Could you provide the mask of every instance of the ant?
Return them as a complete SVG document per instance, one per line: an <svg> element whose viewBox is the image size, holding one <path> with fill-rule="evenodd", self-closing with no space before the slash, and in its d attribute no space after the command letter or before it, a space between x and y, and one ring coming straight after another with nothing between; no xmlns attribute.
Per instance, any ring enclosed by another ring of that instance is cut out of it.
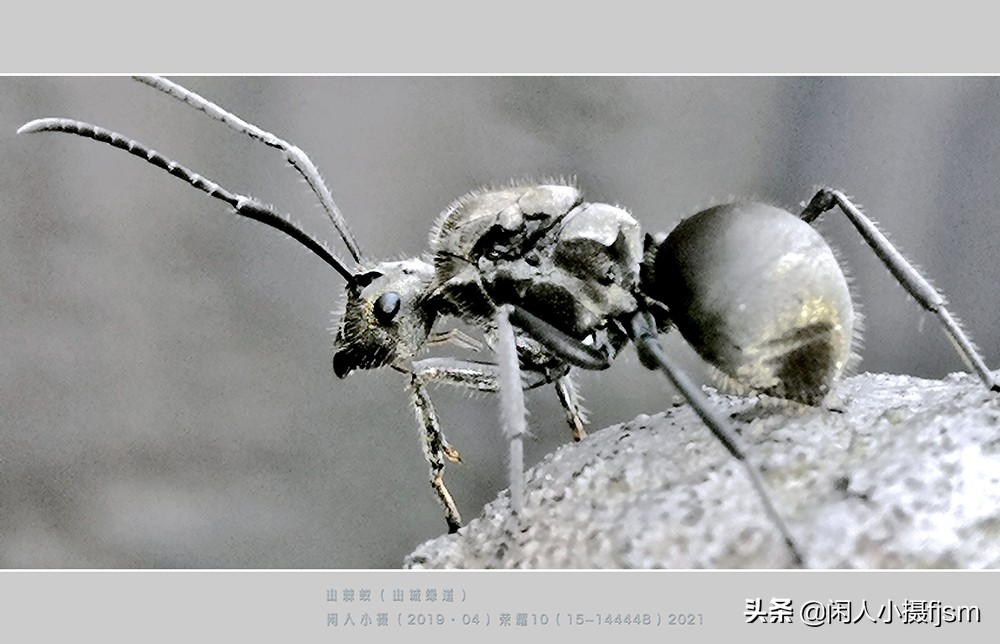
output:
<svg viewBox="0 0 1000 644"><path fill-rule="evenodd" d="M854 358L856 317L848 283L832 250L811 224L833 208L844 214L895 278L923 308L935 314L961 357L991 391L1000 391L984 361L939 294L845 194L823 187L798 214L762 203L738 201L715 206L684 219L669 234L643 234L638 222L624 208L586 201L573 181L521 182L468 193L445 209L431 229L429 255L396 261L373 262L362 253L317 169L302 150L175 83L159 77L138 77L143 82L284 153L320 201L352 260L347 262L271 206L225 188L128 137L89 123L63 118L38 119L22 126L17 132L64 132L103 142L141 158L232 207L236 213L279 230L313 252L342 276L346 285L345 307L335 326L333 372L341 379L356 370L389 367L407 376L432 489L443 508L449 531L459 530L462 518L442 476L447 461L460 462L459 453L445 438L427 388L439 384L501 394L504 425L511 442L512 508L519 510L520 438L524 433L522 390L553 384L575 441L585 438L585 418L571 369L604 370L626 345L633 344L644 367L663 372L729 453L742 464L767 513L781 534L794 564L804 563L803 553L772 503L760 473L731 426L663 350L658 337L676 327L686 341L733 386L808 405L820 405ZM482 344L457 328L437 331L437 322L451 317L481 329L487 346L498 351L499 363L442 357L416 358L425 347L448 344L477 350Z"/></svg>

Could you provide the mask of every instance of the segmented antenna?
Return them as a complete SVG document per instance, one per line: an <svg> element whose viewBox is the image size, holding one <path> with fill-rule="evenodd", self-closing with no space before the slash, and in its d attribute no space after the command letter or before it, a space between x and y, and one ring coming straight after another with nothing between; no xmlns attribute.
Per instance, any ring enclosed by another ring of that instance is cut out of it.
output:
<svg viewBox="0 0 1000 644"><path fill-rule="evenodd" d="M331 193L311 159L298 147L246 121L199 95L165 78L156 76L133 76L134 79L158 90L185 103L236 130L283 152L286 160L305 180L313 192L319 199L331 222L339 234L357 265L363 264L363 254L349 230L345 219L334 201Z"/></svg>
<svg viewBox="0 0 1000 644"><path fill-rule="evenodd" d="M287 215L277 213L273 207L251 197L231 192L209 179L166 157L145 145L118 133L92 124L72 119L60 118L44 118L31 121L18 129L17 133L58 132L73 134L107 144L136 156L180 179L211 196L232 206L237 214L263 223L284 233L314 253L335 269L351 284L354 280L354 274L323 244L294 224Z"/></svg>

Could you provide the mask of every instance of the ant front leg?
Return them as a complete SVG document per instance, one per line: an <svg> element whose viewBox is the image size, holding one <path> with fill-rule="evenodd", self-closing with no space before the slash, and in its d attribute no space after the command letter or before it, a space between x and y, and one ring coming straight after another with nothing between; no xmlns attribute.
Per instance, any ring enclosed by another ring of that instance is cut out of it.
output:
<svg viewBox="0 0 1000 644"><path fill-rule="evenodd" d="M418 373L421 384L440 383L478 391L493 393L499 391L500 366L492 363L445 358L427 358L414 363L414 373ZM570 371L552 380L574 442L578 442L586 437L587 414L576 384ZM533 389L550 382L550 377L540 370L521 370L523 389Z"/></svg>
<svg viewBox="0 0 1000 644"><path fill-rule="evenodd" d="M524 470L523 439L528 432L521 374L515 332L509 318L511 309L511 305L504 305L498 308L496 317L497 343L496 349L500 371L499 378L500 412L504 434L509 444L508 471L511 513L516 517L522 514L524 506Z"/></svg>
<svg viewBox="0 0 1000 644"><path fill-rule="evenodd" d="M969 337L963 332L958 321L946 308L946 300L894 246L870 219L840 191L823 187L812 199L800 215L801 219L809 224L836 205L843 212L889 271L904 288L926 310L935 314L963 360L979 377L987 388L995 392L1000 392L1000 387Z"/></svg>
<svg viewBox="0 0 1000 644"><path fill-rule="evenodd" d="M483 392L500 392L501 368L496 364L438 357L420 360L414 363L410 375L411 400L421 429L421 447L430 468L429 475L431 487L444 509L449 532L456 532L462 525L460 513L443 480L443 473L447 459L453 462L462 462L459 452L449 444L442 430L426 386L430 384L445 384ZM547 382L545 374L533 370L523 371L518 370L522 388L535 388ZM573 390L572 395L566 398L575 405L570 408L564 407L572 427L583 422L582 413ZM559 388L564 376L557 381L557 391L563 392ZM560 392L560 401L564 399Z"/></svg>
<svg viewBox="0 0 1000 644"><path fill-rule="evenodd" d="M457 452L447 442L442 431L430 397L420 379L419 374L413 373L410 383L412 403L422 430L420 438L422 450L430 468L430 485L443 507L450 534L456 532L462 525L460 513L443 480L443 473L445 465L445 458L458 462L460 458Z"/></svg>

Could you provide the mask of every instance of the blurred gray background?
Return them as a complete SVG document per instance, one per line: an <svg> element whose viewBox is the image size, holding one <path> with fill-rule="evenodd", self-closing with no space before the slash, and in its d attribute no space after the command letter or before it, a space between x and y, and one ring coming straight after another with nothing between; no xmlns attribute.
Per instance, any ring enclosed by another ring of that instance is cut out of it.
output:
<svg viewBox="0 0 1000 644"><path fill-rule="evenodd" d="M432 495L400 375L388 370L359 373L339 382L331 372L331 313L343 291L339 276L305 250L260 224L237 219L223 205L121 151L62 134L14 135L21 123L40 116L73 116L127 133L229 187L276 204L322 238L336 241L313 197L277 153L128 78L0 78L0 329L0 567L394 568L417 544L444 531L444 521ZM1000 367L996 325L1000 308L1000 78L709 78L209 77L177 80L307 150L323 172L363 248L375 258L420 254L436 214L464 191L514 177L576 176L589 199L625 205L649 231L668 230L682 217L730 196L748 196L795 208L823 183L851 193L947 296L993 368ZM842 253L867 319L862 369L936 377L965 368L930 315L921 314L841 217L827 215L819 227ZM446 479L468 521L506 485L495 400L440 388L433 393L444 428L466 461L447 468ZM610 371L580 378L595 428L662 409L674 396L658 376L642 370L630 349ZM548 387L528 396L535 440L526 446L530 464L569 438L553 393ZM700 378L703 366L676 337L667 344Z"/></svg>

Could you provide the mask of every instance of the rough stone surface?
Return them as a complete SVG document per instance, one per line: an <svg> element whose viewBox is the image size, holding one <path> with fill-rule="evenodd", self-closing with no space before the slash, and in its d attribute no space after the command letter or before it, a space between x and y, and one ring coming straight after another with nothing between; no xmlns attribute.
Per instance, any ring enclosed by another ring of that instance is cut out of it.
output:
<svg viewBox="0 0 1000 644"><path fill-rule="evenodd" d="M864 374L843 380L826 409L795 406L773 400L719 395L709 390L714 403L731 415L746 448L761 468L774 502L802 548L809 568L1000 568L1000 398L968 374L953 374L940 382L880 374ZM741 465L732 459L685 404L652 417L644 416L592 433L583 443L564 445L527 472L525 508L519 520L511 516L506 490L460 532L425 542L405 559L406 568L786 568L792 563L777 531L766 517Z"/></svg>

